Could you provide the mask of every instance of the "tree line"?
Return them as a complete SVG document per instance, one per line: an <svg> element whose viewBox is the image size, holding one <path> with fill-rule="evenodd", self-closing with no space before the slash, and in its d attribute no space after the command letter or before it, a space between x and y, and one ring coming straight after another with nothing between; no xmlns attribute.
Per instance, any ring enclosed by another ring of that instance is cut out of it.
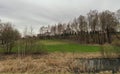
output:
<svg viewBox="0 0 120 74"><path fill-rule="evenodd" d="M11 23L4 23L0 21L0 48L4 49L4 52L7 53L11 53L12 48L13 48L19 39L20 42L24 42L22 43L24 46L24 51L25 53L26 49L30 49L34 46L36 46L36 47L32 49L34 49L38 48L38 45L35 45L38 38L39 39L64 39L78 41L80 43L93 44L91 43L98 44L111 43L115 38L120 39L120 11L119 9L116 13L108 10L101 12L96 11L98 10L92 10L85 16L81 15L77 18L76 18L72 21L68 23L58 23L57 25L51 26L46 27L44 26L40 28L40 33L36 36L34 36L33 32L33 28L31 27L30 35L27 35L27 29L25 29L24 36L25 37L21 37L21 36L20 32L16 29L15 29ZM36 49L35 53L37 51Z"/></svg>
<svg viewBox="0 0 120 74"><path fill-rule="evenodd" d="M41 38L45 39L46 37L46 39L50 38L50 39L54 38L61 39L66 39L78 41L80 43L88 43L86 44L92 43L99 44L110 43L112 42L114 38L116 38L120 39L119 35L120 29L120 10L119 10L115 13L116 12L112 12L108 10L107 10L100 12L99 12L96 10L90 10L90 12L85 16L81 15L73 20L72 22L66 23L58 23L57 25L51 26L46 27L44 26L40 28L40 34L38 34L38 37Z"/></svg>

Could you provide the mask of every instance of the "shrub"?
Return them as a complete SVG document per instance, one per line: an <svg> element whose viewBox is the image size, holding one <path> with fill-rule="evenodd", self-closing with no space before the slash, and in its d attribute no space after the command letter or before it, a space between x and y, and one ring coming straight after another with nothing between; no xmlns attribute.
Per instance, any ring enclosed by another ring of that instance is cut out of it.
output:
<svg viewBox="0 0 120 74"><path fill-rule="evenodd" d="M18 54L24 54L22 55L29 54L46 54L47 52L47 50L46 50L44 45L40 43L39 44L37 39L33 40L33 39L32 37L32 41L31 43L31 39L26 39L20 40L17 47L19 47L19 48L18 52L17 50ZM29 40L30 40L30 41L29 42Z"/></svg>
<svg viewBox="0 0 120 74"><path fill-rule="evenodd" d="M117 39L113 41L112 44L112 45L114 48L115 53L120 57L120 40Z"/></svg>
<svg viewBox="0 0 120 74"><path fill-rule="evenodd" d="M106 44L102 45L102 46L101 49L102 47L101 52L103 57L106 58L119 57L120 57L120 40L115 40L111 43L113 44Z"/></svg>
<svg viewBox="0 0 120 74"><path fill-rule="evenodd" d="M120 40L118 39L117 39L113 41L112 44L112 45L120 47Z"/></svg>
<svg viewBox="0 0 120 74"><path fill-rule="evenodd" d="M0 43L2 44L0 44L3 49L4 49L5 53L11 53L11 51L14 46L16 40L20 38L20 32L19 34L18 30L14 29L12 25L9 23L3 23L5 24L1 24L0 31Z"/></svg>
<svg viewBox="0 0 120 74"><path fill-rule="evenodd" d="M113 48L114 47L109 44L105 44L103 45L102 45L101 49L102 47L101 51L102 55L104 58L108 58L113 57L114 53Z"/></svg>

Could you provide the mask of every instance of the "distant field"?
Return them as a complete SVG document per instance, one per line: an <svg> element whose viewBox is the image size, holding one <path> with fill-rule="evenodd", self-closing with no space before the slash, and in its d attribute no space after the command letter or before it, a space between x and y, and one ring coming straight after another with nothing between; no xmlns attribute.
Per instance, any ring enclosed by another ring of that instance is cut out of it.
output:
<svg viewBox="0 0 120 74"><path fill-rule="evenodd" d="M64 40L39 40L38 42L37 40L37 45L38 45L36 49L37 50L32 50L32 48L29 50L25 50L28 52L37 52L42 51L39 49L43 49L47 51L48 52L76 52L80 53L81 51L81 53L86 52L99 52L100 50L100 46L98 45L86 45L80 44L70 41L66 40L68 41ZM18 45L16 44L17 45L13 48L12 52L16 52L14 53L22 51L24 49L22 45L24 45L22 43ZM4 52L3 49L0 49L0 52Z"/></svg>
<svg viewBox="0 0 120 74"><path fill-rule="evenodd" d="M100 50L100 46L95 45L97 46L93 45L84 45L69 41L59 40L41 40L40 43L44 44L46 49L50 52L99 52Z"/></svg>

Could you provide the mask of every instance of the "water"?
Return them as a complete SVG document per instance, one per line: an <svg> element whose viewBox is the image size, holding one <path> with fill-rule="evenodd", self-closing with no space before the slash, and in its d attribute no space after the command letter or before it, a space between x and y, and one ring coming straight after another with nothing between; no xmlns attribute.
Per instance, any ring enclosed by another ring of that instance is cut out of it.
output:
<svg viewBox="0 0 120 74"><path fill-rule="evenodd" d="M80 67L78 68L79 67L75 68L74 72L75 70L75 73L98 73L102 71L111 71L113 74L119 71L120 71L120 58L112 58L114 59L106 58L101 58L87 59L83 59L77 58L76 61L77 59L76 63L77 64L75 65Z"/></svg>

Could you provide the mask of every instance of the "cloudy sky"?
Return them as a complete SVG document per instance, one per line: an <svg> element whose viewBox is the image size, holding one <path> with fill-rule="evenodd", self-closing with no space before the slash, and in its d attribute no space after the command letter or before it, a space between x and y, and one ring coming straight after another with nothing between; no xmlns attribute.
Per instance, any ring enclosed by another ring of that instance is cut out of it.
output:
<svg viewBox="0 0 120 74"><path fill-rule="evenodd" d="M34 32L37 33L38 33L40 27L44 25L46 26L49 25L53 25L60 22L67 22L73 19L74 18L79 16L80 14L85 15L90 11L88 10L92 10L96 9L100 11L107 10L107 9L112 11L116 11L116 10L120 9L120 0L0 0L0 18L3 22L7 22L6 21L13 23L16 28L20 30L20 32L24 32L22 31L26 28L24 27L28 27L28 28L32 26L34 28Z"/></svg>

